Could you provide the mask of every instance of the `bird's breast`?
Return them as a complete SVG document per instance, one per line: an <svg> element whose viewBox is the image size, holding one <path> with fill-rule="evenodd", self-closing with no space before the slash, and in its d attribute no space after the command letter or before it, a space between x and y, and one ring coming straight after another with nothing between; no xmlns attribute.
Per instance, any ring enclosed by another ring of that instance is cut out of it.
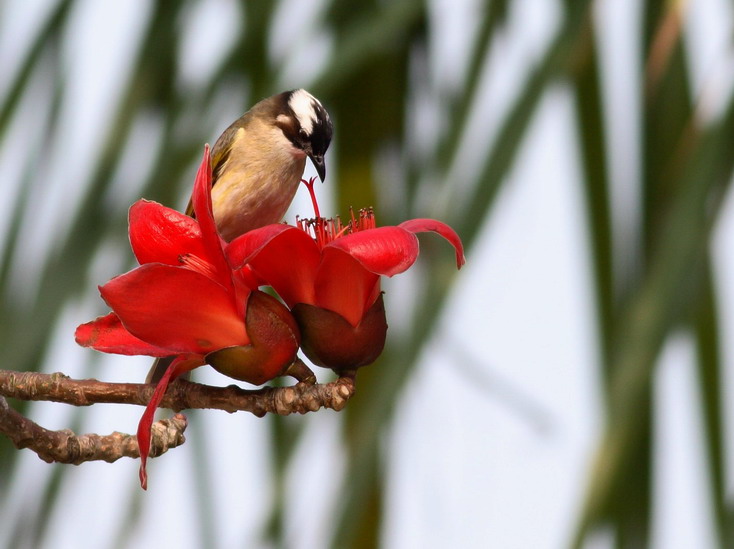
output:
<svg viewBox="0 0 734 549"><path fill-rule="evenodd" d="M306 156L300 151L295 150L290 144L278 143L273 147L260 143L238 150L233 148L212 189L213 214L219 230L223 238L229 241L250 230L281 221L296 192L305 167Z"/></svg>

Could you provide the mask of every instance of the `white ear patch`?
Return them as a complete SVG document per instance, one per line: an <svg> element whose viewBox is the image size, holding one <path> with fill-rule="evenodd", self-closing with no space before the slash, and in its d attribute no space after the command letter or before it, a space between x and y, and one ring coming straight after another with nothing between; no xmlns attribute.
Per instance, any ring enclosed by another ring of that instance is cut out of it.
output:
<svg viewBox="0 0 734 549"><path fill-rule="evenodd" d="M303 130L310 136L313 131L313 126L317 119L317 115L314 109L314 104L321 106L320 102L312 95L303 89L299 89L293 92L289 100L289 105L295 114Z"/></svg>

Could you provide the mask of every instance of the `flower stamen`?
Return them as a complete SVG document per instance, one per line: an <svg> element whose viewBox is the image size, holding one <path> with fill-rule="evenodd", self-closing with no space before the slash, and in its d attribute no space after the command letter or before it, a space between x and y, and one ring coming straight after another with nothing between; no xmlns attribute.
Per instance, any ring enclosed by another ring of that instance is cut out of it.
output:
<svg viewBox="0 0 734 549"><path fill-rule="evenodd" d="M313 177L308 180L301 179L301 181L307 188L309 192L312 202L314 209L314 214L317 219L321 217L317 201L315 194L314 185L317 178Z"/></svg>
<svg viewBox="0 0 734 549"><path fill-rule="evenodd" d="M297 228L309 234L316 242L320 249L331 242L348 234L354 233L365 230L374 229L376 224L373 208L361 208L356 216L354 210L350 207L350 220L348 224L344 225L339 216L332 218L328 218L319 217L307 219L303 219L297 216L296 223Z"/></svg>

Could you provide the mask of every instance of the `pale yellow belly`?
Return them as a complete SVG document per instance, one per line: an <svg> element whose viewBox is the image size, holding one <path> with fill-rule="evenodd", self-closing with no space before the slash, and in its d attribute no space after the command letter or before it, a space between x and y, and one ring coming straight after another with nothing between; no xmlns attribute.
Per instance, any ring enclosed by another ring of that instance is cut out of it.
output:
<svg viewBox="0 0 734 549"><path fill-rule="evenodd" d="M213 213L219 230L224 240L229 241L250 230L270 224L281 222L297 190L305 165L305 159L299 160L275 170L268 176L256 176L246 173L235 173L225 170L212 189Z"/></svg>

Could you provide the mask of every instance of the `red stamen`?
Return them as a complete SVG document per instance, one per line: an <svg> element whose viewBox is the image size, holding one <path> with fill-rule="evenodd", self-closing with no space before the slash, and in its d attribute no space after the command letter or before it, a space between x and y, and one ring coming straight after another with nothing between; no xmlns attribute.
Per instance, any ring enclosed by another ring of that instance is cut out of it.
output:
<svg viewBox="0 0 734 549"><path fill-rule="evenodd" d="M301 230L307 233L316 241L317 245L321 248L336 239L351 233L374 228L376 227L373 208L360 209L358 216L355 215L354 210L350 207L350 220L348 224L344 225L339 216L328 219L320 217L309 219L302 219L296 216L296 226ZM301 180L308 186L313 184L313 179L308 182ZM314 196L314 206L317 208Z"/></svg>
<svg viewBox="0 0 734 549"><path fill-rule="evenodd" d="M333 239L332 240L339 238L345 234L352 232L351 227L351 225L343 226L341 226L341 221L339 224L338 231L333 235Z"/></svg>
<svg viewBox="0 0 734 549"><path fill-rule="evenodd" d="M311 197L314 210L315 218L321 218L320 213L316 197L315 195L314 184L317 178L313 177L307 181L304 179L300 180L307 188Z"/></svg>
<svg viewBox="0 0 734 549"><path fill-rule="evenodd" d="M360 230L364 230L373 229L376 227L376 222L373 208L364 208L360 210Z"/></svg>

